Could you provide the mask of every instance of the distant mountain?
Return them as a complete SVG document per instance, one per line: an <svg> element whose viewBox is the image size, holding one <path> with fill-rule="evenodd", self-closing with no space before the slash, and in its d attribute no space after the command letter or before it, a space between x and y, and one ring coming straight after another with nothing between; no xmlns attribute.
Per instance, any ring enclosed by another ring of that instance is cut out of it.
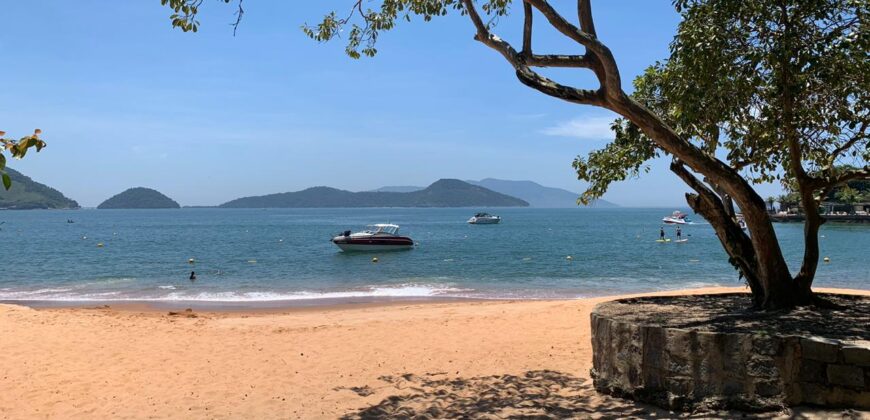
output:
<svg viewBox="0 0 870 420"><path fill-rule="evenodd" d="M43 184L34 181L30 178L8 167L5 170L12 180L12 187L7 191L0 185L0 209L76 209L80 207L77 202L66 197L60 192Z"/></svg>
<svg viewBox="0 0 870 420"><path fill-rule="evenodd" d="M136 187L124 191L106 200L97 207L99 209L152 209L175 208L180 208L178 203L161 193L152 189L140 187Z"/></svg>
<svg viewBox="0 0 870 420"><path fill-rule="evenodd" d="M484 187L497 192L519 198L528 202L531 207L552 208L563 208L578 207L576 201L580 194L559 188L546 187L531 181L516 181L487 178L479 181L465 181L472 184ZM598 199L589 207L598 208L608 208L619 207L616 204L603 200Z"/></svg>
<svg viewBox="0 0 870 420"><path fill-rule="evenodd" d="M425 187L413 186L386 186L373 190L367 192L393 192L404 193L417 191L425 189Z"/></svg>
<svg viewBox="0 0 870 420"><path fill-rule="evenodd" d="M421 190L409 192L353 192L327 187L315 187L300 191L241 198L225 203L220 206L226 208L307 208L330 207L524 207L529 205L526 201L454 179L442 179Z"/></svg>

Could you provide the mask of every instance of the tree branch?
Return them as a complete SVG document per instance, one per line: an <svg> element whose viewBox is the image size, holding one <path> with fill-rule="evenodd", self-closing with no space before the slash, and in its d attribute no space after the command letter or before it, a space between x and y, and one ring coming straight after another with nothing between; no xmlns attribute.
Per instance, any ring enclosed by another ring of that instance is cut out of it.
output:
<svg viewBox="0 0 870 420"><path fill-rule="evenodd" d="M552 67L575 68L592 68L593 64L591 59L585 55L559 55L555 54L541 55L531 54L525 57L526 64L535 67Z"/></svg>
<svg viewBox="0 0 870 420"><path fill-rule="evenodd" d="M578 12L581 29L593 37L597 37L596 31L594 26L594 22L591 11L591 7L590 0L578 0Z"/></svg>
<svg viewBox="0 0 870 420"><path fill-rule="evenodd" d="M461 0L477 31L475 39L500 53L514 68L520 82L545 94L574 103L603 106L603 94L599 91L580 89L560 84L533 71L521 56L510 44L499 37L491 33L482 19L471 0ZM554 59L553 63L558 62Z"/></svg>
<svg viewBox="0 0 870 420"><path fill-rule="evenodd" d="M620 99L624 95L621 88L620 73L610 50L593 35L581 30L566 20L545 0L524 0L541 12L552 26L565 36L586 47L587 55L594 56L595 64L593 68L606 95L614 99ZM583 19L591 26L592 25L591 8L586 6ZM582 3L589 0L578 0Z"/></svg>
<svg viewBox="0 0 870 420"><path fill-rule="evenodd" d="M762 304L760 299L763 295L763 286L758 274L758 265L754 248L750 239L742 230L728 213L723 203L715 193L687 170L679 160L674 160L669 168L698 194L686 194L687 203L696 213L700 214L711 224L724 248L729 256L729 260L745 278L751 290L757 306Z"/></svg>
<svg viewBox="0 0 870 420"><path fill-rule="evenodd" d="M525 57L532 57L532 36L533 14L532 8L530 4L523 2L524 18L523 41L523 47L522 52Z"/></svg>
<svg viewBox="0 0 870 420"><path fill-rule="evenodd" d="M838 156L852 147L859 141L863 139L867 139L866 130L867 126L867 122L865 121L861 123L861 128L856 132L854 137L849 140L840 147L832 151L830 155L832 162Z"/></svg>

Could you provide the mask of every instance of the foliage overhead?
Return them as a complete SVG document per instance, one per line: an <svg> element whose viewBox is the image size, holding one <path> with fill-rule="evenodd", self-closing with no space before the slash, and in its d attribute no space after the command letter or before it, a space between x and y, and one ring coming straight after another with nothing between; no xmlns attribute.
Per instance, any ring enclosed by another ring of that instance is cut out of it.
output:
<svg viewBox="0 0 870 420"><path fill-rule="evenodd" d="M5 170L7 161L5 154L7 152L13 157L17 159L22 159L27 153L30 148L35 148L37 152L41 151L47 144L38 136L43 132L39 129L35 129L33 134L23 137L17 140L5 138L6 133L0 130L0 147L3 147L0 151L0 175L3 185L6 190L10 189L12 185L12 180L10 176Z"/></svg>
<svg viewBox="0 0 870 420"><path fill-rule="evenodd" d="M868 124L870 120L870 32L867 27L868 5L867 0L799 0L784 2L737 2L725 0L679 0L674 3L682 18L668 60L654 64L635 80L635 98L660 116L683 137L690 139L705 152L721 158L754 183L780 181L788 188L795 189L796 170L790 158L784 124L793 124L798 137L801 163L805 172L815 174L819 190L830 188L851 178L867 177L870 154L868 147ZM617 120L614 126L616 140L603 149L576 159L574 165L580 178L591 182L583 197L590 200L603 194L611 182L624 179L625 174L635 174L646 160L658 156L653 153L626 153L626 150L647 151L651 142L624 120ZM791 91L791 110L783 105L783 89Z"/></svg>

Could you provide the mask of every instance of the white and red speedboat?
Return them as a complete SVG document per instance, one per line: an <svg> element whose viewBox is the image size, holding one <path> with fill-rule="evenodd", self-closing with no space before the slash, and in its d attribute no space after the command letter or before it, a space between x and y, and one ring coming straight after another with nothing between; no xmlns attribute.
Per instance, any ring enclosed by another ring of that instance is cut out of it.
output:
<svg viewBox="0 0 870 420"><path fill-rule="evenodd" d="M399 226L394 224L374 224L366 227L366 229L360 232L352 233L348 230L330 240L343 251L348 252L371 251L386 251L410 249L414 247L414 243L412 239L408 237L398 235Z"/></svg>
<svg viewBox="0 0 870 420"><path fill-rule="evenodd" d="M662 221L667 224L685 224L690 222L690 219L688 219L688 215L679 211L674 211L671 215L663 218Z"/></svg>

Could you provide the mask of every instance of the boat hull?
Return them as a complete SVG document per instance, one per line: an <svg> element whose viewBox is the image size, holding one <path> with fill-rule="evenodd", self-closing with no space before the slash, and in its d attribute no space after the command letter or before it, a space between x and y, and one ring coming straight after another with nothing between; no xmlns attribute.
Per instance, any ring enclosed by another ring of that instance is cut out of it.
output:
<svg viewBox="0 0 870 420"><path fill-rule="evenodd" d="M685 225L687 222L685 220L669 218L665 218L661 220L664 222L662 223L669 224L674 224Z"/></svg>
<svg viewBox="0 0 870 420"><path fill-rule="evenodd" d="M413 249L414 243L410 238L404 237L364 239L359 239L343 237L332 239L333 243L345 252L372 252L395 251Z"/></svg>
<svg viewBox="0 0 870 420"><path fill-rule="evenodd" d="M470 224L496 224L500 223L501 219L474 219L474 218L470 220L467 222Z"/></svg>

